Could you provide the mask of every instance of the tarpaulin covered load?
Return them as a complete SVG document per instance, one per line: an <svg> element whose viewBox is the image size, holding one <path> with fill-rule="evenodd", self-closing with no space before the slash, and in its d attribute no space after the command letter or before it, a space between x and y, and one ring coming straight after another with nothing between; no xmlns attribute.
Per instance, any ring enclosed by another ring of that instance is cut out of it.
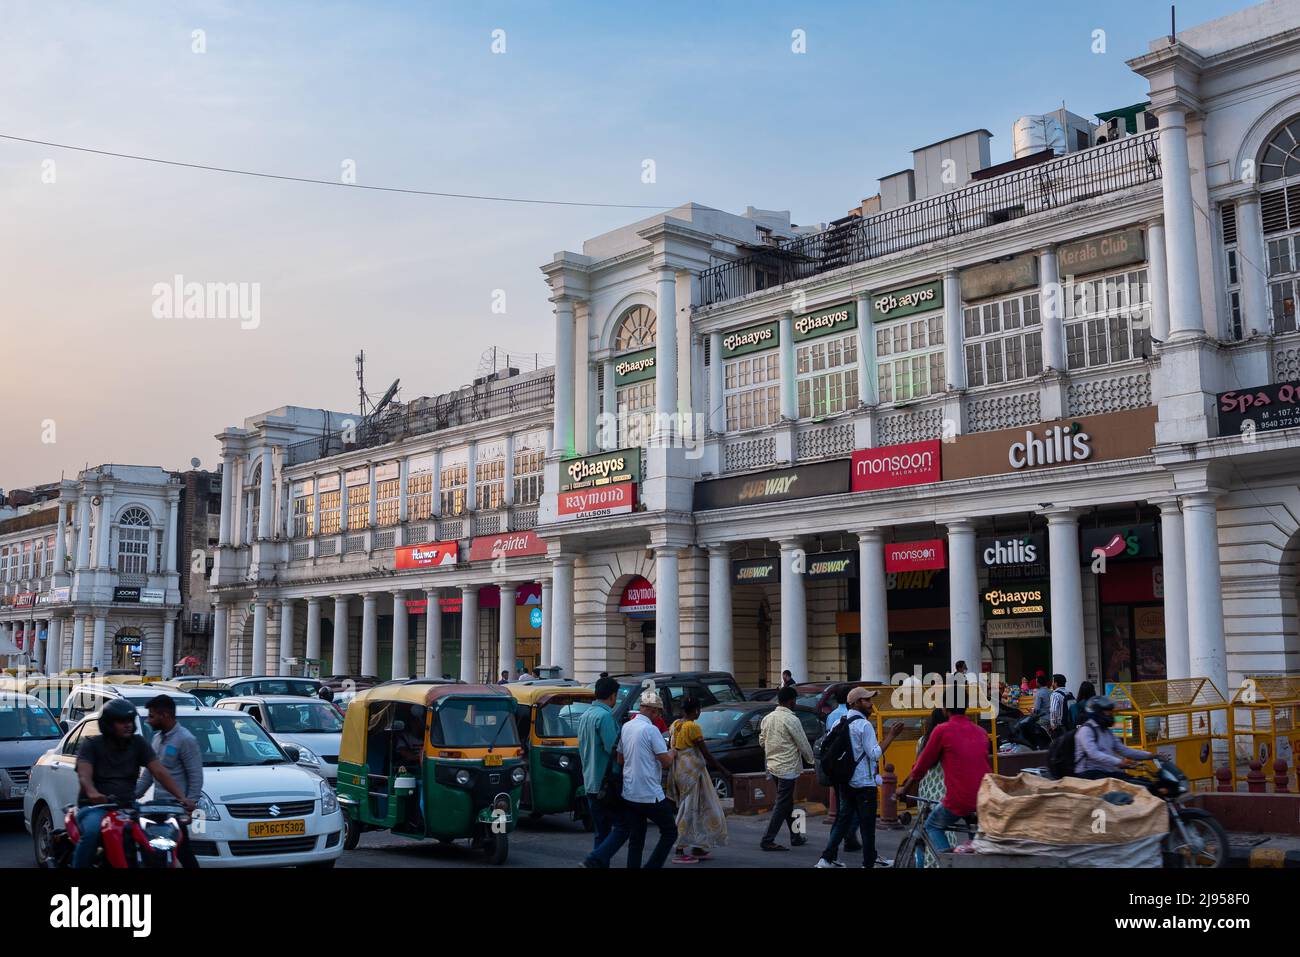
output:
<svg viewBox="0 0 1300 957"><path fill-rule="evenodd" d="M1161 844L1168 830L1168 814L1163 801L1140 786L1113 779L1088 780L1076 778L1050 780L1037 775L1023 774L1013 777L987 775L981 783L977 809L980 831L974 842L976 853L1014 855L1048 855L1066 860L1070 866L1097 867L1157 867L1161 865ZM1130 804L1103 799L1106 794L1127 794Z"/></svg>

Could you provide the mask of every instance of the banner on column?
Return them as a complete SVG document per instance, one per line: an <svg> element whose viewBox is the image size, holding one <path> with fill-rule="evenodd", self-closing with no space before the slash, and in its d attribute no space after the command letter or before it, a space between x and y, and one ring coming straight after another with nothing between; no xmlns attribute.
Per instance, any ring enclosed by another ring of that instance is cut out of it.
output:
<svg viewBox="0 0 1300 957"><path fill-rule="evenodd" d="M885 546L885 572L890 573L922 570L941 569L946 568L946 548L944 539L933 539L920 541L889 544Z"/></svg>

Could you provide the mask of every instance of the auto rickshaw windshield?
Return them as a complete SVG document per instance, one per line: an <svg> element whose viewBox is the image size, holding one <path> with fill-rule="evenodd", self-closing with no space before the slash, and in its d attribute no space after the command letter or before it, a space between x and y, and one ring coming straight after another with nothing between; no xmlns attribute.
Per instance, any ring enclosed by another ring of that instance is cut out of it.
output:
<svg viewBox="0 0 1300 957"><path fill-rule="evenodd" d="M578 736L578 723L583 713L592 706L592 701L581 700L565 702L551 702L537 708L536 731L539 738L574 738Z"/></svg>
<svg viewBox="0 0 1300 957"><path fill-rule="evenodd" d="M432 713L429 730L430 743L434 746L463 748L519 746L514 717L515 701L508 697L496 698L449 698L442 701Z"/></svg>

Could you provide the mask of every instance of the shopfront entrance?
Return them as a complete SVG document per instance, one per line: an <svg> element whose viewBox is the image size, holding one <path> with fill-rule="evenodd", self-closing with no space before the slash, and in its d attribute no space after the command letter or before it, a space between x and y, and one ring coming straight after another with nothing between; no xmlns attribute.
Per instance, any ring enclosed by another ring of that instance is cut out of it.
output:
<svg viewBox="0 0 1300 957"><path fill-rule="evenodd" d="M1103 682L1160 680L1167 677L1164 609L1163 566L1159 556L1160 537L1155 523L1138 522L1127 525L1106 525L1080 530L1081 559L1092 559L1089 568L1098 562L1098 552L1106 554L1105 571L1097 574L1097 589L1101 678Z"/></svg>
<svg viewBox="0 0 1300 957"><path fill-rule="evenodd" d="M618 609L624 620L626 645L625 652L626 667L630 671L655 671L656 633L656 604L657 598L653 584L643 577L635 576L627 582L621 593Z"/></svg>
<svg viewBox="0 0 1300 957"><path fill-rule="evenodd" d="M115 634L113 641L112 670L128 670L139 671L141 662L143 645L143 637L140 629L132 627L120 628Z"/></svg>

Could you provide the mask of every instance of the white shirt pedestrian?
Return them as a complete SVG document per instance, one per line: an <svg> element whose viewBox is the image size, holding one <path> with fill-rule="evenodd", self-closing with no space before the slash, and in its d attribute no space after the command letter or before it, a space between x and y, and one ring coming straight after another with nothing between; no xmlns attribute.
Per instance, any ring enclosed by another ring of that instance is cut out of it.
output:
<svg viewBox="0 0 1300 957"><path fill-rule="evenodd" d="M623 781L622 796L626 801L643 804L656 804L665 798L661 779L662 767L655 755L667 753L667 745L661 732L644 714L639 713L623 725L620 738L620 749L623 755Z"/></svg>

